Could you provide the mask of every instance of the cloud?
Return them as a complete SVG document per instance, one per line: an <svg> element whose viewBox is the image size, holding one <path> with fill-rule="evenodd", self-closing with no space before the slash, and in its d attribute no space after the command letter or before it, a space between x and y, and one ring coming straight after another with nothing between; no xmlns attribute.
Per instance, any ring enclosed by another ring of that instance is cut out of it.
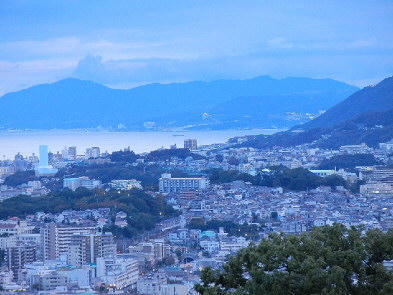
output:
<svg viewBox="0 0 393 295"><path fill-rule="evenodd" d="M381 68L380 64L386 61L386 56L376 56L372 57L360 54L352 56L340 55L320 55L316 54L302 55L297 54L283 55L279 52L275 55L263 53L248 55L189 58L141 58L117 60L105 60L102 56L89 54L79 62L72 74L73 77L90 80L116 88L130 88L134 86L151 83L185 82L195 80L201 80L206 81L218 79L240 79L249 78L261 75L270 75L277 78L284 78L288 76L304 76L316 78L331 78L348 82L354 82L360 87L362 81L377 80L389 75L389 67ZM393 64L393 58L390 63Z"/></svg>
<svg viewBox="0 0 393 295"><path fill-rule="evenodd" d="M286 40L286 39L281 37L277 37L268 41L268 46L273 49L289 49L294 48L294 45Z"/></svg>
<svg viewBox="0 0 393 295"><path fill-rule="evenodd" d="M26 60L59 57L75 58L79 59L90 52L94 52L99 55L107 56L118 59L122 58L137 57L141 58L155 56L158 54L161 56L171 56L175 53L170 53L165 49L174 42L166 42L150 41L152 42L134 40L130 41L117 41L102 39L98 39L93 41L85 40L75 36L68 36L68 37L39 40L32 40L12 41L0 42L0 54L3 58L10 57L11 60L16 54L20 58L22 57Z"/></svg>
<svg viewBox="0 0 393 295"><path fill-rule="evenodd" d="M209 80L223 78L240 78L243 76L253 75L260 72L259 68L256 72L253 68L247 69L247 65L234 58L223 57L215 58L141 58L118 60L106 60L105 62L101 56L89 54L79 62L73 74L76 78L93 80L100 83L112 85L137 85L155 82L167 83L168 82L178 82L194 80Z"/></svg>
<svg viewBox="0 0 393 295"><path fill-rule="evenodd" d="M0 61L0 96L7 93L27 88L38 84L54 82L65 77L69 77L76 65L76 63L67 59L63 59L55 58L56 59L34 60L19 62Z"/></svg>

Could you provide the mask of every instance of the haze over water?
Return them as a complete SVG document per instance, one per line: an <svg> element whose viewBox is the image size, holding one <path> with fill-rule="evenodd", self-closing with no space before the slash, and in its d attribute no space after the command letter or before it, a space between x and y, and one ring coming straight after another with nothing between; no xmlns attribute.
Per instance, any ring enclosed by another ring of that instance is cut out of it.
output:
<svg viewBox="0 0 393 295"><path fill-rule="evenodd" d="M139 153L147 152L161 148L161 147L168 148L173 144L177 144L177 147L183 147L184 139L193 138L198 139L198 145L204 145L216 143L224 143L230 138L237 136L264 134L272 134L280 130L266 129L260 129L256 130L240 130L206 131L174 132L120 132L98 131L62 130L38 131L26 131L0 132L0 156L11 159L19 152L26 157L33 153L38 154L38 147L42 144L48 145L49 151L53 152L60 151L66 146L76 146L78 154L84 154L87 147L99 146L102 152L106 151L111 152L123 149L129 146L134 152Z"/></svg>

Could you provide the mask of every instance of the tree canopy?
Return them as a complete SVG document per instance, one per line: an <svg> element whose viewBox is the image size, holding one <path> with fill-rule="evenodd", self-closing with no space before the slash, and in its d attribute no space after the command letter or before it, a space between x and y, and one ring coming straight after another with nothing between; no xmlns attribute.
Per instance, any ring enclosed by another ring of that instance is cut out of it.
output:
<svg viewBox="0 0 393 295"><path fill-rule="evenodd" d="M21 217L38 212L52 213L56 214L66 210L82 210L104 208L112 208L113 217L117 212L122 211L127 214L127 227L121 229L114 225L107 229L113 232L118 236L131 237L140 232L152 229L155 223L167 218L177 216L179 213L166 203L162 196L153 197L136 188L130 191L111 191L107 192L102 190L93 191L83 188L79 188L74 192L68 189L41 197L33 198L29 196L20 196L7 199L0 203L0 219L16 216Z"/></svg>
<svg viewBox="0 0 393 295"><path fill-rule="evenodd" d="M28 170L26 171L18 171L15 173L6 177L4 183L6 185L14 187L33 180L38 179L35 176L34 170Z"/></svg>
<svg viewBox="0 0 393 295"><path fill-rule="evenodd" d="M362 295L371 294L376 295L393 294L393 273L383 266L383 261L393 259L393 230L386 233L376 230L370 230L363 235L360 229L353 228L347 229L344 225L336 224L335 225L315 228L309 233L285 236L281 234L273 234L259 244L244 249L226 263L221 271L209 268L203 269L201 277L202 283L195 286L196 291L204 295L243 294L262 295L279 295L283 294L304 295L320 294L333 295Z"/></svg>
<svg viewBox="0 0 393 295"><path fill-rule="evenodd" d="M112 162L131 162L129 163L135 162L135 160L139 157L132 151L114 151L109 157Z"/></svg>
<svg viewBox="0 0 393 295"><path fill-rule="evenodd" d="M367 166L382 165L384 162L379 161L371 154L350 154L346 155L336 155L329 159L324 159L319 166L319 169L336 169L334 168L341 169L341 168L348 169L352 169L358 166Z"/></svg>
<svg viewBox="0 0 393 295"><path fill-rule="evenodd" d="M192 153L189 149L185 148L179 148L175 149L162 149L153 151L147 154L146 157L147 160L158 161L162 161L169 160L173 157L176 157L184 160L188 157L192 157L195 160L199 160L204 159L204 157L198 154Z"/></svg>
<svg viewBox="0 0 393 295"><path fill-rule="evenodd" d="M347 186L345 181L340 175L333 175L324 178L320 177L306 169L300 168L291 169L281 166L275 166L270 168L271 172L267 174L253 176L246 173L241 173L235 170L211 169L204 171L209 177L211 183L214 184L227 183L238 180L249 182L256 186L281 187L288 190L303 191L309 189L314 189L319 186L330 186L334 188L336 186Z"/></svg>

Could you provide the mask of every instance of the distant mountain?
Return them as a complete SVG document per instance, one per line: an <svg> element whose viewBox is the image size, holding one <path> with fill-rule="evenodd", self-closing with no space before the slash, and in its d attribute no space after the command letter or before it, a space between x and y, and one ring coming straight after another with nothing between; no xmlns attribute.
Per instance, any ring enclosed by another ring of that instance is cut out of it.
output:
<svg viewBox="0 0 393 295"><path fill-rule="evenodd" d="M172 128L195 129L209 129L287 127L309 120L314 114L335 104L358 89L345 83L328 79L288 78L280 80L265 76L244 80L220 80L209 82L196 81L187 83L153 84L142 86L127 90L112 89L93 82L74 79L66 79L50 84L42 84L20 91L7 94L0 98L0 129L48 129L57 128L61 129L80 128L144 129L144 122L155 122L146 124L150 128L165 129Z"/></svg>
<svg viewBox="0 0 393 295"><path fill-rule="evenodd" d="M329 127L353 118L364 113L385 111L393 108L393 76L385 79L374 87L370 86L356 92L340 103L336 105L317 118L301 126L302 129L309 129L319 127Z"/></svg>
<svg viewBox="0 0 393 295"><path fill-rule="evenodd" d="M367 87L355 93L342 102L330 109L324 114L317 118L305 124L296 126L288 131L282 132L269 136L260 135L251 138L243 145L254 147L265 148L275 146L281 146L285 147L306 144L317 147L328 148L337 148L342 145L366 143L371 146L376 146L380 143L389 141L393 139L393 78L388 78L373 87Z"/></svg>

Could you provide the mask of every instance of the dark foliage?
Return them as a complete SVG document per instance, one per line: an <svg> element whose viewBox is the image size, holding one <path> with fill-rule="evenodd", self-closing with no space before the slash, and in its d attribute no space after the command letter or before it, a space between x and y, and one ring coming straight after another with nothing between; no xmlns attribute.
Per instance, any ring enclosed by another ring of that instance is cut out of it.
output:
<svg viewBox="0 0 393 295"><path fill-rule="evenodd" d="M335 168L339 169L343 168L344 169L352 169L358 166L367 166L382 165L384 162L379 161L371 154L355 154L353 155L341 155L333 156L332 158L323 160L319 166L319 169L335 169Z"/></svg>
<svg viewBox="0 0 393 295"><path fill-rule="evenodd" d="M239 159L238 159L234 157L230 157L227 162L228 162L229 165L233 165L236 166L240 164L240 163Z"/></svg>
<svg viewBox="0 0 393 295"><path fill-rule="evenodd" d="M224 159L223 156L224 155L218 154L215 156L215 160L221 163L222 163Z"/></svg>
<svg viewBox="0 0 393 295"><path fill-rule="evenodd" d="M267 239L263 239L259 245L253 245L241 251L225 264L222 271L205 268L201 274L202 283L194 286L199 294L208 295L240 294L247 295L277 295L282 294L305 295L323 294L330 295L350 295L354 294L365 295L384 295L393 294L393 273L383 266L383 261L393 259L393 230L386 233L376 230L372 230L363 235L360 230L354 228L348 229L343 225L335 224L336 225L316 228L310 233L289 236L273 234Z"/></svg>
<svg viewBox="0 0 393 295"><path fill-rule="evenodd" d="M192 157L195 161L196 160L204 159L204 157L197 154L192 153L189 149L181 148L177 148L179 149L165 149L153 151L146 155L146 159L154 161L162 161L169 160L173 157L176 157L184 160L188 157Z"/></svg>
<svg viewBox="0 0 393 295"><path fill-rule="evenodd" d="M281 166L271 167L271 172L267 174L252 176L248 174L239 172L235 170L209 169L204 172L209 175L210 181L213 184L227 183L238 180L249 182L257 186L282 187L289 190L302 191L309 189L313 189L319 186L330 186L333 188L336 186L346 186L346 183L342 177L337 175L333 175L329 177L322 178L306 169L302 168L291 169Z"/></svg>
<svg viewBox="0 0 393 295"><path fill-rule="evenodd" d="M240 180L248 182L253 182L251 183L255 184L257 180L257 178L245 173L240 173L239 171L235 170L225 170L217 168L206 170L203 172L206 173L209 177L211 183L213 184L228 183L233 181Z"/></svg>
<svg viewBox="0 0 393 295"><path fill-rule="evenodd" d="M112 162L126 162L130 163L135 162L135 160L139 157L132 151L114 151L109 157Z"/></svg>
<svg viewBox="0 0 393 295"><path fill-rule="evenodd" d="M30 170L26 171L19 171L14 174L7 176L3 184L14 187L28 182L36 179L35 174L33 170Z"/></svg>
<svg viewBox="0 0 393 295"><path fill-rule="evenodd" d="M123 211L129 216L128 220L128 226L123 229L115 227L109 228L116 234L130 237L141 231L152 229L155 223L166 218L178 215L178 212L168 205L162 197L153 198L140 190L122 191L124 192L110 191L111 192L99 191L93 192L83 188L79 188L74 192L68 189L43 197L36 198L32 198L28 196L20 196L4 200L0 205L0 219L3 219L14 216L21 217L41 211L47 213L59 213L65 210L81 210L101 208L111 208L114 212Z"/></svg>

